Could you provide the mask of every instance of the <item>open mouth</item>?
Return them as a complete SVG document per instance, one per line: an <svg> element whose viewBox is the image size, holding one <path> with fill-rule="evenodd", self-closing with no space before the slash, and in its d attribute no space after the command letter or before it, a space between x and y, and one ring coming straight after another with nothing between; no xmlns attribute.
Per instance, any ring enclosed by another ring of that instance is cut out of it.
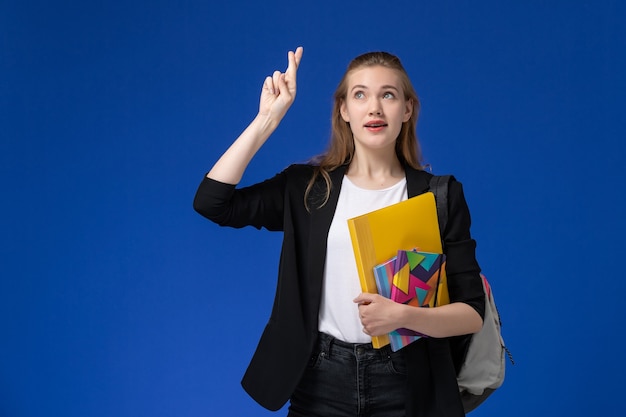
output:
<svg viewBox="0 0 626 417"><path fill-rule="evenodd" d="M365 127L371 129L377 129L382 128L387 126L387 123L383 122L385 121L380 121L376 120L378 121L372 121L365 124Z"/></svg>

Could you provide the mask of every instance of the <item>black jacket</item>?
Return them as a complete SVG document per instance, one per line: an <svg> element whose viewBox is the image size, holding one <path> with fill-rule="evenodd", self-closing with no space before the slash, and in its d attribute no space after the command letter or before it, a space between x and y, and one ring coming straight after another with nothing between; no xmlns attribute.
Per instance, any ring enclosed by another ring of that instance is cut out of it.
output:
<svg viewBox="0 0 626 417"><path fill-rule="evenodd" d="M271 410L279 410L291 396L305 369L314 345L318 330L318 317L326 252L327 235L337 203L345 167L341 167L331 172L332 187L329 201L319 209L318 205L325 188L322 179L317 182L309 199L310 212L306 210L304 203L305 188L314 171L311 165L292 165L272 178L249 187L237 188L205 177L197 190L193 209L219 225L235 227L253 226L284 232L278 275L277 290L270 318L242 381L243 388L261 405ZM463 416L454 367L447 339L424 338L404 348L409 369L407 416ZM484 293L475 256L475 243L470 234L470 217L460 182L451 181L448 198L449 218L444 235L448 281L451 302L461 301L473 306L482 317L484 313ZM428 191L431 174L406 167L408 196L412 197Z"/></svg>

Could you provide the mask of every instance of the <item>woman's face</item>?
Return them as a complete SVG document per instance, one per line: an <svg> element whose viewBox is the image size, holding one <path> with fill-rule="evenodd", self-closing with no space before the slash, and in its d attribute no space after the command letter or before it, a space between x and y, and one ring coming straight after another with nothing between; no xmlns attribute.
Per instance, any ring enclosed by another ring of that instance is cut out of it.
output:
<svg viewBox="0 0 626 417"><path fill-rule="evenodd" d="M410 119L413 107L410 100L406 100L399 75L395 70L380 66L373 66L355 70L348 75L347 81L348 87L346 97L340 108L342 119L349 123L355 142L355 150L364 147L370 149L395 149L395 142L400 132L403 123Z"/></svg>

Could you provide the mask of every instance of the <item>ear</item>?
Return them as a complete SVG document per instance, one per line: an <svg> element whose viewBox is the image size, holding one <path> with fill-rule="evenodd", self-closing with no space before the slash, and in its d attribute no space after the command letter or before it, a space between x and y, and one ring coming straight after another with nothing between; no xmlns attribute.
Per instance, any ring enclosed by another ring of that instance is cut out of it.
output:
<svg viewBox="0 0 626 417"><path fill-rule="evenodd" d="M343 120L347 123L349 123L350 122L346 104L345 100L342 100L340 107L340 113Z"/></svg>
<svg viewBox="0 0 626 417"><path fill-rule="evenodd" d="M413 111L413 101L414 100L410 99L406 101L405 106L405 111L403 119L403 122L405 122L409 121L412 115Z"/></svg>

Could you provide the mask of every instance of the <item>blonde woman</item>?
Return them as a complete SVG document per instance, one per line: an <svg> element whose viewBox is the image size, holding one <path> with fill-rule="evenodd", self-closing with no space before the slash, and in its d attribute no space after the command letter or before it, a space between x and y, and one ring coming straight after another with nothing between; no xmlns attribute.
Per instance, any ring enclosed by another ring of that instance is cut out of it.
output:
<svg viewBox="0 0 626 417"><path fill-rule="evenodd" d="M247 187L237 187L248 164L279 124L296 97L296 75L303 53L302 47L288 53L288 66L285 72L276 71L263 82L258 115L215 164L200 184L194 202L194 210L220 225L235 227L251 226L284 232L276 295L271 316L242 382L243 387L261 406L278 411L288 400L290 417L367 416L464 416L456 382L455 359L450 347L451 338L476 332L481 329L484 312L484 293L475 256L475 243L470 234L470 217L460 182L451 181L449 192L449 217L444 239L451 304L429 309L422 309L396 303L378 295L361 292L346 219L393 204L428 191L431 174L423 170L416 132L419 102L408 75L397 57L385 52L365 53L351 62L335 93L332 120L332 134L327 151L307 164L294 164L270 179ZM397 328L408 328L430 336L393 353L389 348L373 349L370 337L385 334Z"/></svg>

